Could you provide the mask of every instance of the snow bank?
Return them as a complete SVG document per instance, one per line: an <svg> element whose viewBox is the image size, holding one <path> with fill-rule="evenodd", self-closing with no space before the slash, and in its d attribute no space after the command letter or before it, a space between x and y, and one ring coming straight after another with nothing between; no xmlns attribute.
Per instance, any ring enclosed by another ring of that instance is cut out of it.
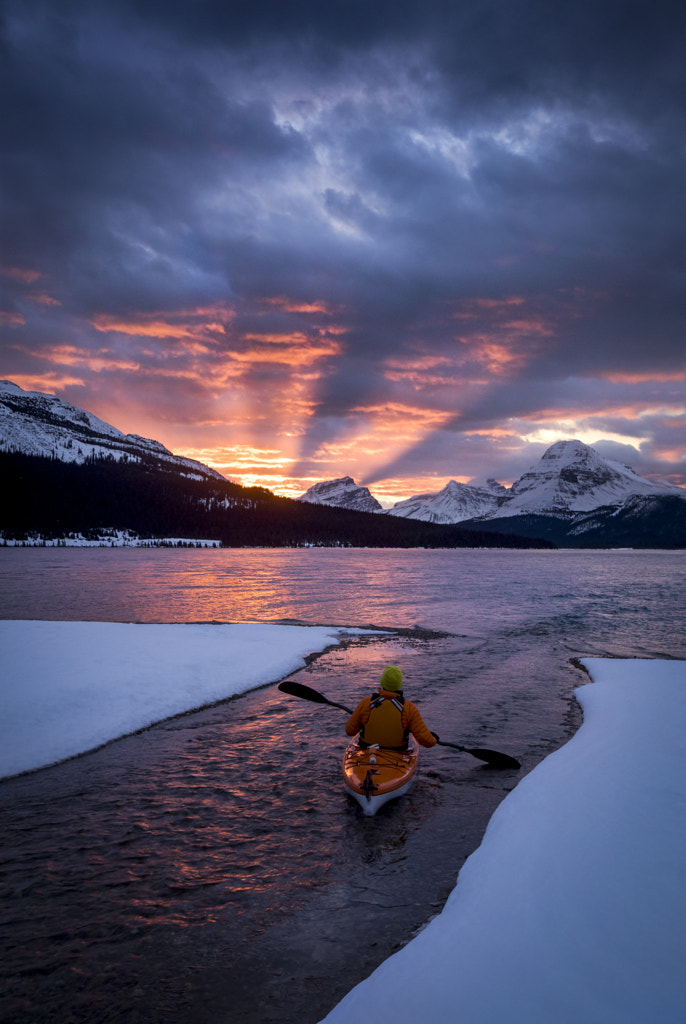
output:
<svg viewBox="0 0 686 1024"><path fill-rule="evenodd" d="M325 1018L326 1024L353 1024L370 1019L377 1024L495 1024L684 1024L686 1011L686 662L586 659L594 683L576 691L585 713L583 727L566 746L549 757L518 785L493 815L481 847L469 858L442 913L422 933L360 984Z"/></svg>
<svg viewBox="0 0 686 1024"><path fill-rule="evenodd" d="M0 685L0 778L51 764L175 715L237 694L278 679L303 666L305 656L340 642L343 635L366 632L361 630L262 624L186 625L24 621L1 621L2 681Z"/></svg>
<svg viewBox="0 0 686 1024"><path fill-rule="evenodd" d="M217 539L175 538L142 538L133 531L111 528L86 536L77 532L61 537L45 537L39 533L29 533L20 539L5 537L6 531L0 531L0 547L131 547L152 548L169 547L192 548L221 548L221 541Z"/></svg>
<svg viewBox="0 0 686 1024"><path fill-rule="evenodd" d="M576 691L584 710L584 724L573 739L526 776L495 812L480 848L469 858L442 913L416 938L357 987L326 1017L326 1024L356 1024L363 1018L382 1024L490 1024L503 1019L516 1024L682 1024L686 1010L686 661L585 660L595 682ZM302 666L305 655L339 642L344 634L367 631L272 625L159 625L0 621L3 675L0 693L0 777L53 763L170 716L275 680Z"/></svg>

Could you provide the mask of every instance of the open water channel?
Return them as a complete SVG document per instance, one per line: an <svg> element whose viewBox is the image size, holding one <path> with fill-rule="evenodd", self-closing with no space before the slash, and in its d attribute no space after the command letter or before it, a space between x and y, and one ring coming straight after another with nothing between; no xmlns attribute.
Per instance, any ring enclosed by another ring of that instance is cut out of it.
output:
<svg viewBox="0 0 686 1024"><path fill-rule="evenodd" d="M293 677L350 706L373 688L388 661L403 667L407 695L418 704L427 723L446 740L504 750L522 760L521 772L499 772L446 747L424 751L415 790L368 820L343 792L339 779L345 715L337 710L286 698L273 685L158 725L64 764L0 783L3 846L0 867L0 1016L14 1024L98 1022L117 1024L315 1024L351 988L441 909L467 856L478 846L494 808L526 772L568 739L581 721L573 690L589 681L571 660L583 656L683 658L686 552L277 550L3 549L0 553L0 618L11 619L194 622L258 621L373 626L390 631L382 637L358 639L321 655Z"/></svg>

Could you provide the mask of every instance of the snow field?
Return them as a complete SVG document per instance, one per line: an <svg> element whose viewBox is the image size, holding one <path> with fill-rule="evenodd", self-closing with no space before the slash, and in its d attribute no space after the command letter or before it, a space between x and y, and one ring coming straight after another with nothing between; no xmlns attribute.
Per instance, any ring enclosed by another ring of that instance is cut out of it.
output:
<svg viewBox="0 0 686 1024"><path fill-rule="evenodd" d="M480 848L467 860L443 912L417 937L360 984L325 1018L326 1024L350 1024L364 1017L382 1024L487 1024L506 1019L512 1024L683 1024L686 1014L686 662L585 659L595 682L576 691L584 710L584 724L572 740L525 777L494 813Z"/></svg>
<svg viewBox="0 0 686 1024"><path fill-rule="evenodd" d="M274 681L303 666L305 656L340 642L343 636L363 630L264 624L145 624L82 622L0 621L0 649L2 653L2 682L0 686L0 778L56 763L162 720Z"/></svg>
<svg viewBox="0 0 686 1024"><path fill-rule="evenodd" d="M594 682L575 691L584 711L584 723L572 740L526 775L495 812L479 849L468 859L441 914L414 939L347 995L325 1019L325 1024L357 1024L363 1018L383 1024L490 1024L505 1019L511 1024L684 1024L686 1012L686 661L596 659L583 660ZM302 666L305 655L339 642L344 634L368 631L273 625L157 625L0 621L3 674L0 686L0 777L48 765L163 719L278 679Z"/></svg>

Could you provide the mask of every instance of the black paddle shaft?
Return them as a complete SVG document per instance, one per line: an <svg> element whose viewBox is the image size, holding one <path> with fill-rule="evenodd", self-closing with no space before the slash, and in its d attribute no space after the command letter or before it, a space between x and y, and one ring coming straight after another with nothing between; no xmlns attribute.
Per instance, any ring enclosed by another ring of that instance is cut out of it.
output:
<svg viewBox="0 0 686 1024"><path fill-rule="evenodd" d="M439 745L450 747L469 754L487 763L496 768L504 768L517 769L521 767L520 763L514 758L509 755L496 751L483 748L469 748L450 742L438 740ZM290 681L284 681L277 686L281 691L290 695L316 703L329 705L343 710L350 714L351 710L344 705L331 701L318 691L306 685Z"/></svg>

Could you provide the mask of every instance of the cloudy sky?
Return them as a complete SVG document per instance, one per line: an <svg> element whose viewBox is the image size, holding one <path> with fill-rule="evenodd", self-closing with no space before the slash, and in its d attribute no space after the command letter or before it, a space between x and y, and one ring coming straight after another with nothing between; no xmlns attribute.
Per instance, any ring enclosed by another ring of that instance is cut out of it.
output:
<svg viewBox="0 0 686 1024"><path fill-rule="evenodd" d="M576 436L643 473L686 485L685 317L686 153L685 7L675 0L374 0L2 0L0 67L2 98L0 303L1 375L30 390L49 391L127 431L158 439L174 451L210 463L231 478L295 496L317 481L349 474L385 501L489 476L510 484L556 439Z"/></svg>

